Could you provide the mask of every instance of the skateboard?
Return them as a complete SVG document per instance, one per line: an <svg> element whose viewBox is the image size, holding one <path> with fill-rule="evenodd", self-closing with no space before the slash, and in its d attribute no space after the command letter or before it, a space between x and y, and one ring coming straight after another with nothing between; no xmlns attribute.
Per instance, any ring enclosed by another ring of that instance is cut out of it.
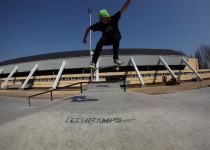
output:
<svg viewBox="0 0 210 150"><path fill-rule="evenodd" d="M93 69L88 67L89 68L83 68L86 70L94 70L107 68L116 67L116 68L122 65L124 62L120 65L115 65L117 64L106 66L104 66L96 68Z"/></svg>

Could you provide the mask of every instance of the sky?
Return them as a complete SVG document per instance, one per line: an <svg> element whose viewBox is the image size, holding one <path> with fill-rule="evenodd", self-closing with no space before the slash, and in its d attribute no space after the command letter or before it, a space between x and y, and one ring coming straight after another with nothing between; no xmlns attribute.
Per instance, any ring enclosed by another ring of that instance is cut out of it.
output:
<svg viewBox="0 0 210 150"><path fill-rule="evenodd" d="M121 9L126 0L0 0L0 62L3 61L16 58L41 54L67 51L84 50L89 50L89 42L86 46L82 43L86 28L89 26L89 17L88 8L92 8L92 24L99 21L98 15L99 9L107 9L111 16ZM119 27L122 35L122 39L120 43L120 48L143 48L166 49L170 49L184 52L188 55L194 55L195 50L202 44L210 45L210 0L131 0L130 6L128 8L122 16L119 22ZM101 32L92 32L92 44L93 50L101 35ZM113 48L109 46L103 49Z"/></svg>

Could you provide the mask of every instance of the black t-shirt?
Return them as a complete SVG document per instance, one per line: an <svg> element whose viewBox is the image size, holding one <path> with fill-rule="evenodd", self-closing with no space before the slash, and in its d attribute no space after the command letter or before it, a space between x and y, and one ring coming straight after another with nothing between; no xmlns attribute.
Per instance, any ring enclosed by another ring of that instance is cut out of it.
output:
<svg viewBox="0 0 210 150"><path fill-rule="evenodd" d="M112 16L111 17L111 21L109 23L105 24L104 24L101 22L96 23L91 26L90 29L94 31L100 31L102 32L102 36L107 36L109 37L114 36L114 35L119 37L120 38L121 38L121 34L119 30L118 24L119 20L121 17L121 13L120 11L118 12Z"/></svg>

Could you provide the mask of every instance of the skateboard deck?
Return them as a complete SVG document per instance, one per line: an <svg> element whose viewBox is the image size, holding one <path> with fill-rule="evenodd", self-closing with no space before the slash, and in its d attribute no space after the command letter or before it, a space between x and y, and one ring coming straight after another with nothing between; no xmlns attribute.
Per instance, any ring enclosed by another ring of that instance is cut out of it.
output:
<svg viewBox="0 0 210 150"><path fill-rule="evenodd" d="M117 64L106 66L104 66L96 68L92 69L94 68L88 68L90 67L86 68L83 69L87 70L93 70L102 69L106 68L117 67L121 66L124 62L120 65L115 65Z"/></svg>

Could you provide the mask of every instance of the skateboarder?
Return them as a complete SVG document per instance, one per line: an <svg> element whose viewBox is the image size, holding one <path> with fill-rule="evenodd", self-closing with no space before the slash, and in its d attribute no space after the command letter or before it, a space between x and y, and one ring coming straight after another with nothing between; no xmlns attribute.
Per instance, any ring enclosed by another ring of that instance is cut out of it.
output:
<svg viewBox="0 0 210 150"><path fill-rule="evenodd" d="M113 60L115 64L120 65L123 63L120 61L118 56L119 46L121 38L121 34L118 27L118 23L122 13L126 10L129 5L131 0L127 0L126 2L121 9L121 10L112 16L110 17L107 11L107 10L104 9L99 11L99 17L100 21L87 28L84 36L83 43L86 44L87 42L87 37L90 31L90 30L95 31L100 31L102 32L102 36L98 42L96 46L92 60L92 64L88 67L94 69L96 68L96 64L100 55L102 48L105 44L106 46L110 45L113 45Z"/></svg>

